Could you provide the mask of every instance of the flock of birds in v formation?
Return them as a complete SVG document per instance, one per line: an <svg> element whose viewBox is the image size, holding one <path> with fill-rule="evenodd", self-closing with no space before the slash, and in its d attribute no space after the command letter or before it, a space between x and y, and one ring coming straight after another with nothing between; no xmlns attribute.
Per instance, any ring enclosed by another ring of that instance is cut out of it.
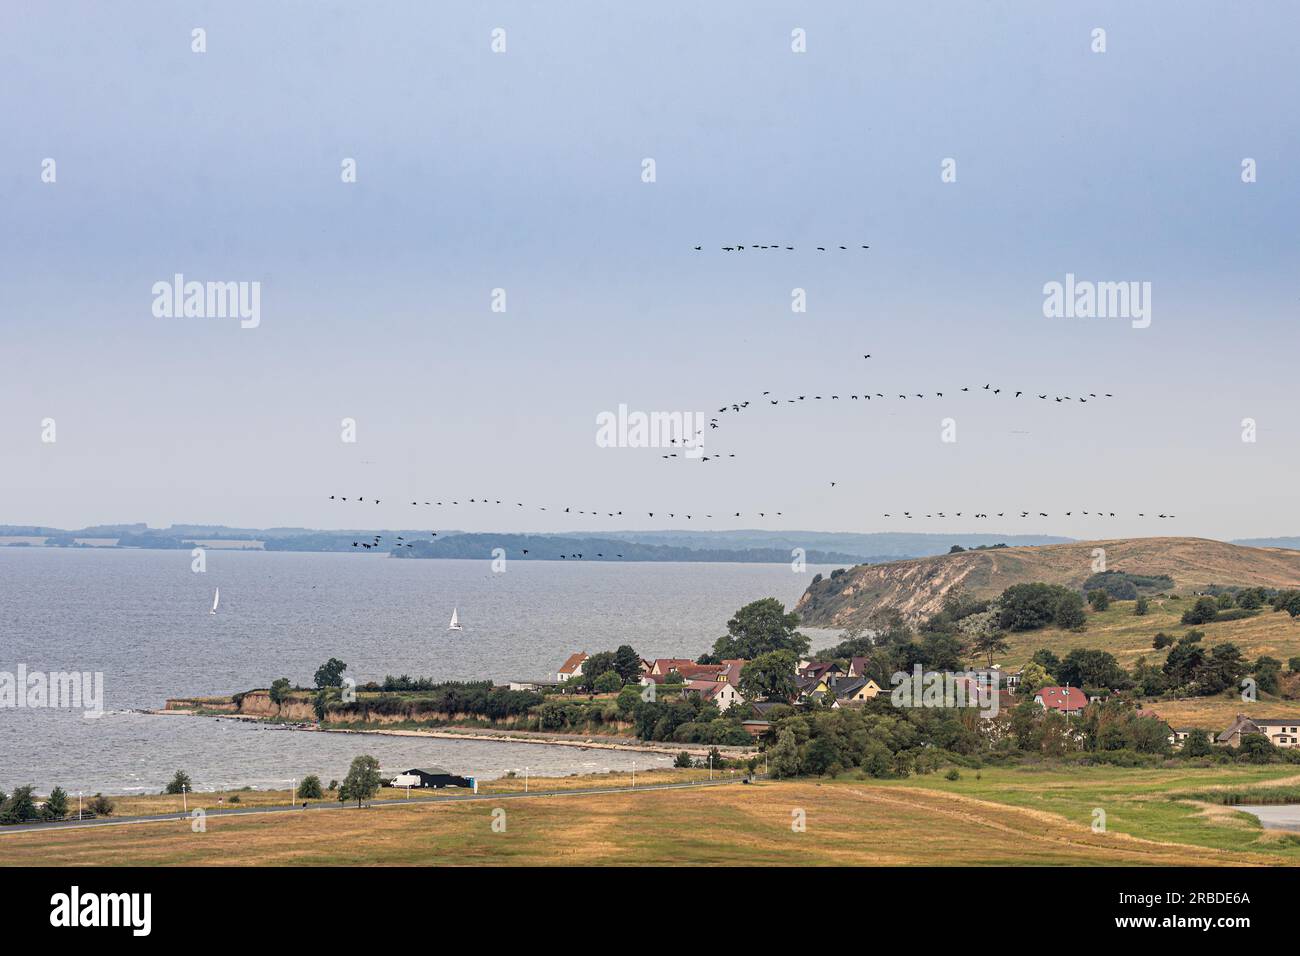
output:
<svg viewBox="0 0 1300 956"><path fill-rule="evenodd" d="M1054 399L1055 404L1074 400L1084 405L1090 400L1113 398L1112 393L1089 393L1085 396L1054 395L1050 393L1039 393L1022 389L1016 390L1006 389L1015 399L1027 394L1033 394L1040 400ZM805 394L783 399L771 398L771 391L763 391L762 396L771 405L809 400L840 400L841 396L836 394L826 396ZM598 516L603 515L610 518L623 517L624 511L576 510L565 506L562 510L555 508L556 513ZM754 403L748 400L728 404L719 408L718 414L732 413L737 414L747 409ZM906 520L921 517L929 519L950 517L946 511L935 511L923 514L904 511L899 515ZM879 392L864 391L859 394L848 394L849 400L859 400L886 399L886 394ZM684 452L680 455L675 452L660 456L664 458L695 457L702 462L722 458L721 454L695 456ZM1015 516L1015 511L1010 512L1002 511L995 514L984 512L970 512L969 517L979 520L997 517ZM379 548L383 535L375 535L371 542L354 541L352 546L369 550ZM975 392L998 396L1005 390L1001 387L994 387L992 383L987 383L981 388L976 388ZM1116 512L1100 511L1091 512L1084 510L1079 513L1084 516L1103 518L1116 518ZM670 439L671 444L689 448L704 430L700 429L692 439ZM467 503L503 505L503 500L486 498L469 498ZM678 512L648 511L647 516L654 519L658 515L672 519L678 518ZM396 547L413 547L413 543L398 535ZM1021 509L1018 516L1023 519L1033 516L1035 512ZM575 558L580 560L583 556L580 552L569 555L561 554L560 559ZM424 506L445 506L443 501L423 501ZM1170 519L1177 516L1166 513L1160 513L1153 516L1159 519ZM717 429L721 421L715 417L709 421L710 428ZM330 495L330 500L348 501L349 497ZM782 247L757 245L749 248L762 249L776 249ZM724 251L743 250L744 246L723 247ZM968 393L972 391L970 385L959 388L958 393ZM958 511L950 513L953 518L962 518L965 512ZM1041 518L1051 517L1051 513L1039 511L1035 514ZM927 393L911 393L915 398L924 399ZM756 512L758 518L767 518L769 512ZM682 512L682 516L692 521L695 515ZM937 391L932 394L937 398L945 397L944 392ZM905 400L910 396L906 393L899 393L897 398ZM776 517L783 517L783 512L776 511L769 513ZM884 513L883 518L890 519L895 517L894 513ZM366 497L355 497L354 502L366 502ZM1065 511L1063 516L1070 517L1074 515L1074 511ZM742 517L742 512L735 512L730 516L736 518ZM712 519L715 515L708 513L701 515L707 519ZM460 500L451 500L450 505L459 506ZM1137 517L1146 519L1147 513L1137 513ZM419 506L421 501L411 501L410 506ZM525 508L524 503L516 501L516 507ZM871 353L863 354L863 359L871 359ZM380 498L372 498L374 504L380 504ZM736 458L734 453L728 453L725 457ZM538 510L547 511L547 506L539 506ZM830 481L830 487L834 488L838 482ZM529 549L521 549L524 555L529 554ZM595 557L604 558L604 553L598 553ZM824 247L817 247L819 251L825 251ZM436 537L437 532L431 532L432 537ZM787 246L788 251L795 248ZM702 247L696 246L697 251Z"/></svg>
<svg viewBox="0 0 1300 956"><path fill-rule="evenodd" d="M998 396L1005 391L1015 398L1033 394L1039 400L1052 400L1057 404L1072 402L1086 404L1091 400L1109 399L1114 397L1112 393L1105 392L1101 393L1091 392L1074 396L1022 389L1011 389L987 383L981 387L961 386L955 394L970 393ZM791 397L773 399L771 390L764 390L761 397L768 405L795 404L802 401L843 400L840 394L801 394ZM847 400L854 401L890 400L892 396L878 391L865 390L860 393L846 393ZM698 461L704 462L724 458L735 458L736 454L692 455L675 452L660 455L665 459L694 457ZM755 404L754 400L733 401L719 408L717 414L739 414ZM694 446L705 430L701 427L692 438L671 439L670 444L679 445L685 448ZM910 397L917 399L926 399L927 393L897 393L897 399L906 400ZM712 416L708 424L709 429L718 429L721 425L721 419ZM946 396L944 391L933 391L933 397L942 399ZM863 359L872 359L872 354L863 354Z"/></svg>

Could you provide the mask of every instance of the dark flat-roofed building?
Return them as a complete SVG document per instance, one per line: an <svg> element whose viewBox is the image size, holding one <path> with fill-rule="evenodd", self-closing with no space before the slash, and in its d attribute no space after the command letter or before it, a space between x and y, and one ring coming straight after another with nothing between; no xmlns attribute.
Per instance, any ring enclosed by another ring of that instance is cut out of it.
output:
<svg viewBox="0 0 1300 956"><path fill-rule="evenodd" d="M420 782L409 784L413 787L428 788L461 787L473 789L473 781L468 778L452 774L444 768L435 766L426 768L417 768L404 771L398 778L416 778Z"/></svg>

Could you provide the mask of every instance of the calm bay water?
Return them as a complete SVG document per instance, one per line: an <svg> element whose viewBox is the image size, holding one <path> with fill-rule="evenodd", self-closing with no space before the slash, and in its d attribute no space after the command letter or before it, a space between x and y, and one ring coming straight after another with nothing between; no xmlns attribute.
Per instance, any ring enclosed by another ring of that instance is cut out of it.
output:
<svg viewBox="0 0 1300 956"><path fill-rule="evenodd" d="M1255 815L1265 827L1300 831L1300 805L1292 804L1280 804L1276 805L1235 805L1233 809Z"/></svg>
<svg viewBox="0 0 1300 956"><path fill-rule="evenodd" d="M191 774L197 788L276 786L307 773L341 778L356 753L373 753L386 771L435 763L485 779L524 765L541 776L667 764L669 757L538 745L297 732L233 721L130 713L132 709L161 707L165 697L222 693L267 686L276 676L309 686L316 667L331 656L342 659L358 683L403 673L447 680L550 678L573 650L597 651L630 642L644 657L695 657L710 647L738 606L771 595L791 606L820 567L795 574L788 565L558 562L511 562L506 573L493 573L489 561L399 560L367 555L208 551L206 573L192 573L189 551L72 550L0 548L0 670L103 672L105 716L95 719L59 710L0 709L0 789L31 782L42 792L55 784L88 792L157 791L179 766ZM445 630L454 605L465 630ZM219 612L208 614L216 587L222 591Z"/></svg>

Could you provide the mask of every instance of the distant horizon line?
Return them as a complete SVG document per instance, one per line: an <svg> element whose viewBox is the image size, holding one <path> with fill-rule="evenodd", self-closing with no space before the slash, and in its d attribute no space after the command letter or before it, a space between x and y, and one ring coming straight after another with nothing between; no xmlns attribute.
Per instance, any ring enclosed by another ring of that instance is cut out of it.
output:
<svg viewBox="0 0 1300 956"><path fill-rule="evenodd" d="M973 537L1007 539L1054 538L1059 540L1048 543L1077 543L1096 540L1175 538L1199 538L1226 543L1259 542L1295 539L1300 540L1300 535L1279 534L1222 538L1190 534L1157 534L1125 535L1083 538L1049 532L964 530L944 531L855 531L812 529L722 528L698 527L524 531L478 531L450 527L440 532L449 536L466 535L558 536L615 537L623 535L703 534L721 536L755 534L779 537L814 535L868 537L904 536L927 538ZM138 528L150 533L171 532L177 529L208 529L227 532L301 532L307 534L348 534L374 530L403 532L438 528L430 525L384 527L379 525L330 528L295 525L274 525L262 527L196 522L174 522L168 525L152 526L145 522L105 522L74 527L6 522L0 523L0 537L41 537L14 533L22 528L67 534L114 529Z"/></svg>

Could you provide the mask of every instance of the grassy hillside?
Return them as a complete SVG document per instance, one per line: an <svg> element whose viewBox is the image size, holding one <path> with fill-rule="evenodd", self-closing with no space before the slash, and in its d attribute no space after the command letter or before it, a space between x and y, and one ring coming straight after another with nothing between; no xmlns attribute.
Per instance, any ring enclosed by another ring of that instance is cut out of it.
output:
<svg viewBox="0 0 1300 956"><path fill-rule="evenodd" d="M1179 637L1193 628L1180 623L1182 612L1192 605L1191 599L1150 599L1148 615L1134 616L1134 601L1113 601L1109 609L1100 613L1088 608L1086 629L1080 632L1051 628L1006 634L1010 649L1001 659L1004 667L1014 670L1023 665L1039 648L1046 648L1063 657L1075 648L1099 649L1113 654L1129 671L1140 656L1153 665L1163 664L1169 649L1155 650L1151 644L1157 632ZM1178 728L1196 727L1217 731L1229 726L1237 714L1260 717L1282 717L1300 713L1300 702L1262 694L1257 702L1244 702L1235 690L1217 696L1172 700L1147 700L1141 704ZM1207 647L1226 642L1234 643L1251 660L1266 655L1285 662L1300 654L1300 621L1265 607L1257 616L1240 620L1206 623L1194 628L1204 633L1203 645ZM1300 680L1288 674L1283 677L1282 691L1293 698L1300 693Z"/></svg>
<svg viewBox="0 0 1300 956"><path fill-rule="evenodd" d="M1134 601L1112 601L1109 610L1098 612L1088 608L1086 629L1082 631L1063 630L1055 627L1005 634L1011 649L1003 657L1004 665L1015 669L1027 662L1038 648L1048 648L1061 657L1076 648L1100 649L1111 653L1130 671L1138 656L1145 656L1149 663L1162 664L1169 650L1153 650L1152 641L1160 631L1177 638L1193 628L1180 623L1181 615L1194 604L1191 599L1151 598L1147 616L1134 616ZM1247 658L1254 659L1266 654L1284 662L1300 653L1300 621L1283 612L1275 612L1266 606L1255 617L1197 625L1195 629L1204 632L1204 647L1225 642L1235 643Z"/></svg>
<svg viewBox="0 0 1300 956"><path fill-rule="evenodd" d="M843 627L866 623L872 614L889 606L915 622L940 610L946 592L958 586L976 597L993 597L1017 583L1044 582L1079 588L1094 572L1094 551L1104 549L1108 570L1147 575L1166 575L1174 579L1176 591L1187 593L1213 584L1285 588L1300 587L1300 552L1281 549L1249 548L1201 538L1137 538L963 552L944 556L855 567L833 579L827 578L809 587L795 608L809 627Z"/></svg>
<svg viewBox="0 0 1300 956"><path fill-rule="evenodd" d="M492 832L493 800L327 812L208 819L206 834L172 823L49 832L0 834L0 862L10 865L260 865L264 864L573 865L1295 865L1300 862L1300 838L1263 830L1253 818L1227 807L1170 799L1173 793L1217 786L1262 786L1283 781L1295 784L1294 767L1136 769L1102 768L965 770L956 782L937 774L890 782L845 778L835 781L785 781L690 790L562 796L503 801L507 832ZM1092 833L1093 810L1106 810L1108 833ZM806 812L806 833L791 830L792 807Z"/></svg>

